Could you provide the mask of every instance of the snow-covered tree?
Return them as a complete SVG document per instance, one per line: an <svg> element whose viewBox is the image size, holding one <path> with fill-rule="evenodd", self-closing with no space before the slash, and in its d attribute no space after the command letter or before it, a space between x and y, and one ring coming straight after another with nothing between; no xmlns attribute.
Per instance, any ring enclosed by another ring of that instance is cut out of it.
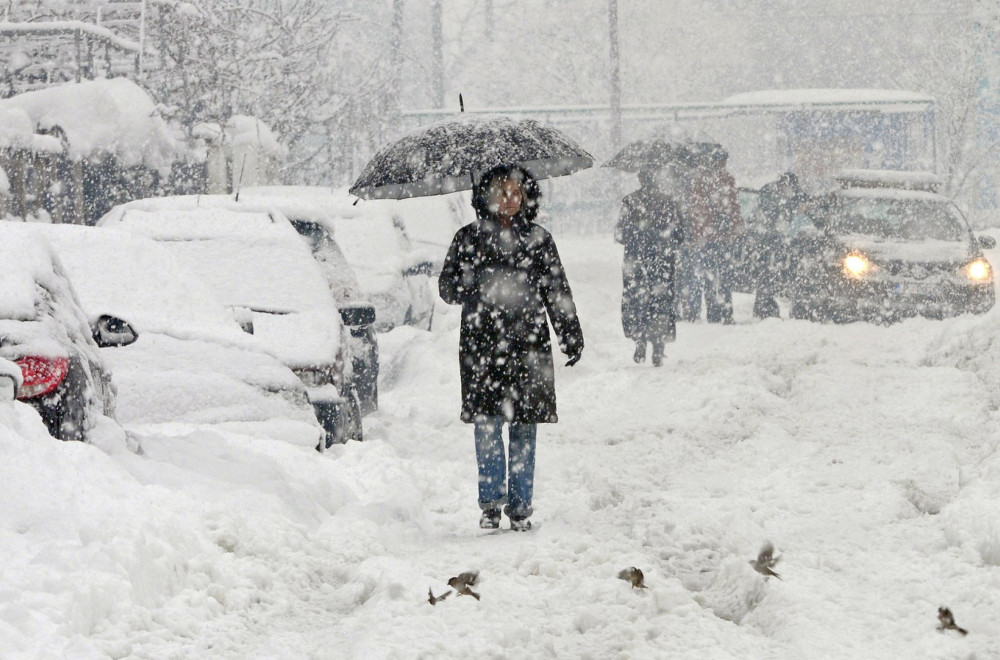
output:
<svg viewBox="0 0 1000 660"><path fill-rule="evenodd" d="M330 132L354 121L355 109L350 105L380 83L380 71L373 72L368 79L351 77L343 62L353 54L344 45L343 27L358 21L357 15L345 11L324 0L198 0L191 2L156 2L157 13L150 19L149 34L159 60L150 67L149 82L169 113L189 135L199 123L224 124L233 114L255 115L274 129L290 149L287 178L294 181L316 180L327 163L332 145L344 146L344 141Z"/></svg>

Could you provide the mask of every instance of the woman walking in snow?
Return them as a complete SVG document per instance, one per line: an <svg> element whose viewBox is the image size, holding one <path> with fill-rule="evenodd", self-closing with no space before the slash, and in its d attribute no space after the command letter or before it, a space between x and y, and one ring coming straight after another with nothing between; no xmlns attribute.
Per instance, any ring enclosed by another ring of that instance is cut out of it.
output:
<svg viewBox="0 0 1000 660"><path fill-rule="evenodd" d="M478 220L457 230L439 278L439 292L445 303L462 305L459 358L462 390L462 420L473 424L479 475L480 528L499 528L502 508L511 520L511 530L527 531L531 526L536 424L557 422L553 361L547 316L559 340L560 349L569 357L568 367L581 358L584 342L571 292L552 236L534 222L541 194L536 180L520 166L502 165L489 170L474 187L472 202ZM505 458L502 430L505 421L509 427L509 457Z"/></svg>
<svg viewBox="0 0 1000 660"><path fill-rule="evenodd" d="M625 335L635 342L634 362L639 363L645 360L647 343L652 345L652 364L657 367L662 365L665 343L674 341L676 336L675 296L674 285L676 255L683 239L681 215L674 198L661 190L656 171L643 170L638 173L640 188L624 197L619 220L615 228L615 240L624 245L623 268L622 321Z"/></svg>

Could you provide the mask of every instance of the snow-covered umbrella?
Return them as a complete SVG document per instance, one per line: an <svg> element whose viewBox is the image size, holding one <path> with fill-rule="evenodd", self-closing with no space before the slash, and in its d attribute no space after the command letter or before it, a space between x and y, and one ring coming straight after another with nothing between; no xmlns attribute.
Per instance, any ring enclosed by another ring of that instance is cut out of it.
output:
<svg viewBox="0 0 1000 660"><path fill-rule="evenodd" d="M397 199L445 194L470 189L479 176L498 164L517 164L525 168L537 179L563 176L593 166L593 157L570 138L551 126L533 119L515 120L505 116L463 116L430 125L402 138L380 150L367 165L350 190L352 194L365 199Z"/></svg>
<svg viewBox="0 0 1000 660"><path fill-rule="evenodd" d="M659 127L646 137L629 143L613 157L602 165L629 172L637 172L641 170L657 170L672 167L692 167L709 154L726 151L719 142L704 130L692 130L675 123L670 123Z"/></svg>

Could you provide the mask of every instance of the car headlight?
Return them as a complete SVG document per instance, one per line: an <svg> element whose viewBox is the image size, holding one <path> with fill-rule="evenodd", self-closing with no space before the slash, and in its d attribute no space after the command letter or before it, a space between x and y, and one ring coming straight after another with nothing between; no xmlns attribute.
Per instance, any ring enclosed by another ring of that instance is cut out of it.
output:
<svg viewBox="0 0 1000 660"><path fill-rule="evenodd" d="M871 269L872 265L868 258L861 254L857 253L853 253L846 256L843 261L843 272L849 277L856 279L862 279Z"/></svg>
<svg viewBox="0 0 1000 660"><path fill-rule="evenodd" d="M965 266L965 273L968 278L975 282L987 282L992 280L992 269L988 261L982 258L977 258Z"/></svg>

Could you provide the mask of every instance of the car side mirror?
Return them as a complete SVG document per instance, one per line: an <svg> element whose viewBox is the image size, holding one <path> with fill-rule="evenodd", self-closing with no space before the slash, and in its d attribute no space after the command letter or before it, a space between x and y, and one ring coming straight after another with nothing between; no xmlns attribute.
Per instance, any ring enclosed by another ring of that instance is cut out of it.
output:
<svg viewBox="0 0 1000 660"><path fill-rule="evenodd" d="M21 368L18 364L0 357L0 402L15 400L23 379Z"/></svg>
<svg viewBox="0 0 1000 660"><path fill-rule="evenodd" d="M92 330L94 340L99 347L117 347L130 345L137 340L138 335L127 321L108 315L102 315L98 319Z"/></svg>
<svg viewBox="0 0 1000 660"><path fill-rule="evenodd" d="M0 374L0 402L6 402L15 401L17 394L17 384L15 380L11 375L5 374Z"/></svg>
<svg viewBox="0 0 1000 660"><path fill-rule="evenodd" d="M991 236L986 235L982 235L978 237L978 243L980 248L988 250L996 248L997 242L995 238Z"/></svg>
<svg viewBox="0 0 1000 660"><path fill-rule="evenodd" d="M374 306L369 303L345 303L339 309L343 323L349 327L355 327L371 325L375 323L376 317Z"/></svg>
<svg viewBox="0 0 1000 660"><path fill-rule="evenodd" d="M245 307L232 307L231 309L234 318L242 330L248 334L254 335L254 326L253 321L254 315L252 309Z"/></svg>

